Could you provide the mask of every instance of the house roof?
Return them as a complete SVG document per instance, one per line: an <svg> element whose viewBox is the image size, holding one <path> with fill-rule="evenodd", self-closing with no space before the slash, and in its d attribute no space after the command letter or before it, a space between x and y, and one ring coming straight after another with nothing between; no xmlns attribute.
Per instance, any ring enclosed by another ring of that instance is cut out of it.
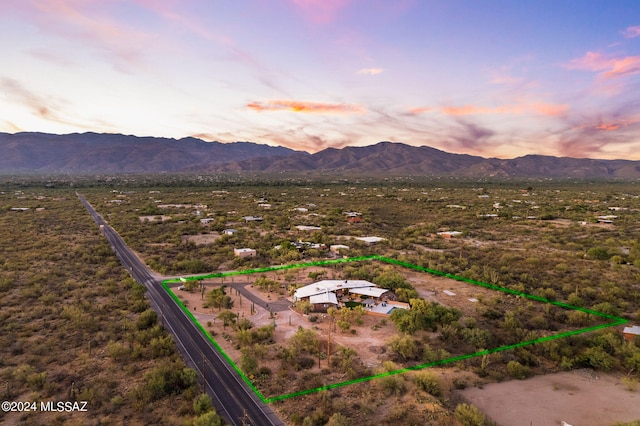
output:
<svg viewBox="0 0 640 426"><path fill-rule="evenodd" d="M370 236L368 237L356 237L355 239L366 242L367 243L376 243L385 240L385 238L374 236Z"/></svg>
<svg viewBox="0 0 640 426"><path fill-rule="evenodd" d="M376 285L370 282L363 280L322 280L297 289L294 295L294 300L335 291L341 289L351 289L358 288L375 287Z"/></svg>
<svg viewBox="0 0 640 426"><path fill-rule="evenodd" d="M298 225L296 226L295 226L298 230L305 231L317 230L321 230L323 228L316 226L302 225Z"/></svg>
<svg viewBox="0 0 640 426"><path fill-rule="evenodd" d="M321 304L326 303L333 304L337 305L338 303L335 293L330 292L326 292L326 293L317 294L317 295L310 296L309 301L312 304Z"/></svg>
<svg viewBox="0 0 640 426"><path fill-rule="evenodd" d="M363 288L354 288L349 290L349 292L355 294L364 295L377 298L388 291L389 290L381 288L375 287L365 287Z"/></svg>
<svg viewBox="0 0 640 426"><path fill-rule="evenodd" d="M627 334L640 335L640 326L633 326L631 327L625 327L623 331L623 333Z"/></svg>

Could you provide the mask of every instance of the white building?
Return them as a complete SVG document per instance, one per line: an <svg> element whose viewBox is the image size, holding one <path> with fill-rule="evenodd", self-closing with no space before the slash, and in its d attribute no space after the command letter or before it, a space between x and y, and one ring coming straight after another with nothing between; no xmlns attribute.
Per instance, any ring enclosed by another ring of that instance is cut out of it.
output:
<svg viewBox="0 0 640 426"><path fill-rule="evenodd" d="M364 280L322 280L297 289L292 297L294 302L304 300L308 300L313 306L313 310L324 311L330 307L338 305L338 299L351 294L359 296L363 296L379 299L383 294L389 291L378 287L375 284Z"/></svg>
<svg viewBox="0 0 640 426"><path fill-rule="evenodd" d="M301 231L309 231L320 230L323 228L316 226L302 225L298 225L294 227Z"/></svg>
<svg viewBox="0 0 640 426"><path fill-rule="evenodd" d="M349 246L340 244L336 244L334 245L330 245L330 246L329 250L332 252L337 253L341 250L349 250L350 248Z"/></svg>
<svg viewBox="0 0 640 426"><path fill-rule="evenodd" d="M368 245L372 245L382 241L386 240L385 238L374 236L371 236L367 237L356 237L355 239L365 242Z"/></svg>

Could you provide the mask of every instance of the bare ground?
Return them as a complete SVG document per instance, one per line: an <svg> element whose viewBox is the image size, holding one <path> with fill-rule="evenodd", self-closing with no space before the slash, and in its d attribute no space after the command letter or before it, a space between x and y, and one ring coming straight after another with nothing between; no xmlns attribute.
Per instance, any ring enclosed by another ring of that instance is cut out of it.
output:
<svg viewBox="0 0 640 426"><path fill-rule="evenodd" d="M471 388L461 391L462 396L476 406L499 425L561 425L562 420L574 426L603 426L621 422L627 422L640 419L640 391L630 392L621 381L621 377L613 374L597 374L588 369L569 372L564 372L531 378L523 381L516 380L502 383L493 383L485 385L481 388Z"/></svg>

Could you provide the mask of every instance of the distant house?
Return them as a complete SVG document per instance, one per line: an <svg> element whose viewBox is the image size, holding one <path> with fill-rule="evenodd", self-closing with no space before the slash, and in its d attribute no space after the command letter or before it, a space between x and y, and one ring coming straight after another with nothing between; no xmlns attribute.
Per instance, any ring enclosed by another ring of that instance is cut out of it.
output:
<svg viewBox="0 0 640 426"><path fill-rule="evenodd" d="M368 236L370 237L355 237L355 239L365 242L368 245L372 245L382 241L386 240L385 238L373 236Z"/></svg>
<svg viewBox="0 0 640 426"><path fill-rule="evenodd" d="M200 219L200 223L203 225L207 225L216 219L212 218L202 218L204 219Z"/></svg>
<svg viewBox="0 0 640 426"><path fill-rule="evenodd" d="M261 221L263 220L263 217L261 216L245 216L242 218L246 221L244 222Z"/></svg>
<svg viewBox="0 0 640 426"><path fill-rule="evenodd" d="M300 225L296 225L295 228L301 231L309 231L320 230L323 228L316 226Z"/></svg>
<svg viewBox="0 0 640 426"><path fill-rule="evenodd" d="M334 245L330 245L329 250L334 253L338 253L341 250L349 250L350 248L349 246L340 244L336 244Z"/></svg>
<svg viewBox="0 0 640 426"><path fill-rule="evenodd" d="M234 229L225 229L224 231L223 229L223 234L226 235L233 235L238 231Z"/></svg>
<svg viewBox="0 0 640 426"><path fill-rule="evenodd" d="M458 237L462 235L463 235L463 233L459 231L444 231L440 232L437 232L437 235L447 239L450 238Z"/></svg>
<svg viewBox="0 0 640 426"><path fill-rule="evenodd" d="M613 219L617 219L619 217L615 215L604 215L602 216L598 216L597 219L597 223L608 224L613 224Z"/></svg>
<svg viewBox="0 0 640 426"><path fill-rule="evenodd" d="M237 249L234 249L234 255L240 257L244 258L247 257L254 257L258 254L257 253L255 249L247 248L241 248Z"/></svg>
<svg viewBox="0 0 640 426"><path fill-rule="evenodd" d="M634 341L636 337L640 336L640 326L634 326L630 327L625 327L623 330L623 335L625 339L632 341Z"/></svg>

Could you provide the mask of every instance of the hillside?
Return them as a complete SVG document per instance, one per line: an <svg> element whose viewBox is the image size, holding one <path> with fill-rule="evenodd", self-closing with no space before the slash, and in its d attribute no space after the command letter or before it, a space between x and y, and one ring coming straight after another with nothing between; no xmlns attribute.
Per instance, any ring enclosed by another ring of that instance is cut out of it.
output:
<svg viewBox="0 0 640 426"><path fill-rule="evenodd" d="M149 137L140 137L117 134L103 134L91 133L60 135L37 133L20 133L14 134L0 133L0 150L3 154L0 158L0 173L65 173L69 172L84 173L112 173L175 172L187 169L202 170L213 165L249 159L257 157L286 156L296 152L287 148L264 145L247 142L224 143L216 142L207 142L194 138L173 139Z"/></svg>
<svg viewBox="0 0 640 426"><path fill-rule="evenodd" d="M61 135L37 133L22 133L12 134L0 133L0 173L151 173L174 172L204 173L239 172L312 172L316 171L367 174L477 177L611 178L624 179L640 178L640 161L584 159L531 155L510 159L500 159L450 153L426 146L418 147L396 142L385 142L363 147L329 148L313 154L249 142L222 143L205 141L194 138L175 139L92 133Z"/></svg>

